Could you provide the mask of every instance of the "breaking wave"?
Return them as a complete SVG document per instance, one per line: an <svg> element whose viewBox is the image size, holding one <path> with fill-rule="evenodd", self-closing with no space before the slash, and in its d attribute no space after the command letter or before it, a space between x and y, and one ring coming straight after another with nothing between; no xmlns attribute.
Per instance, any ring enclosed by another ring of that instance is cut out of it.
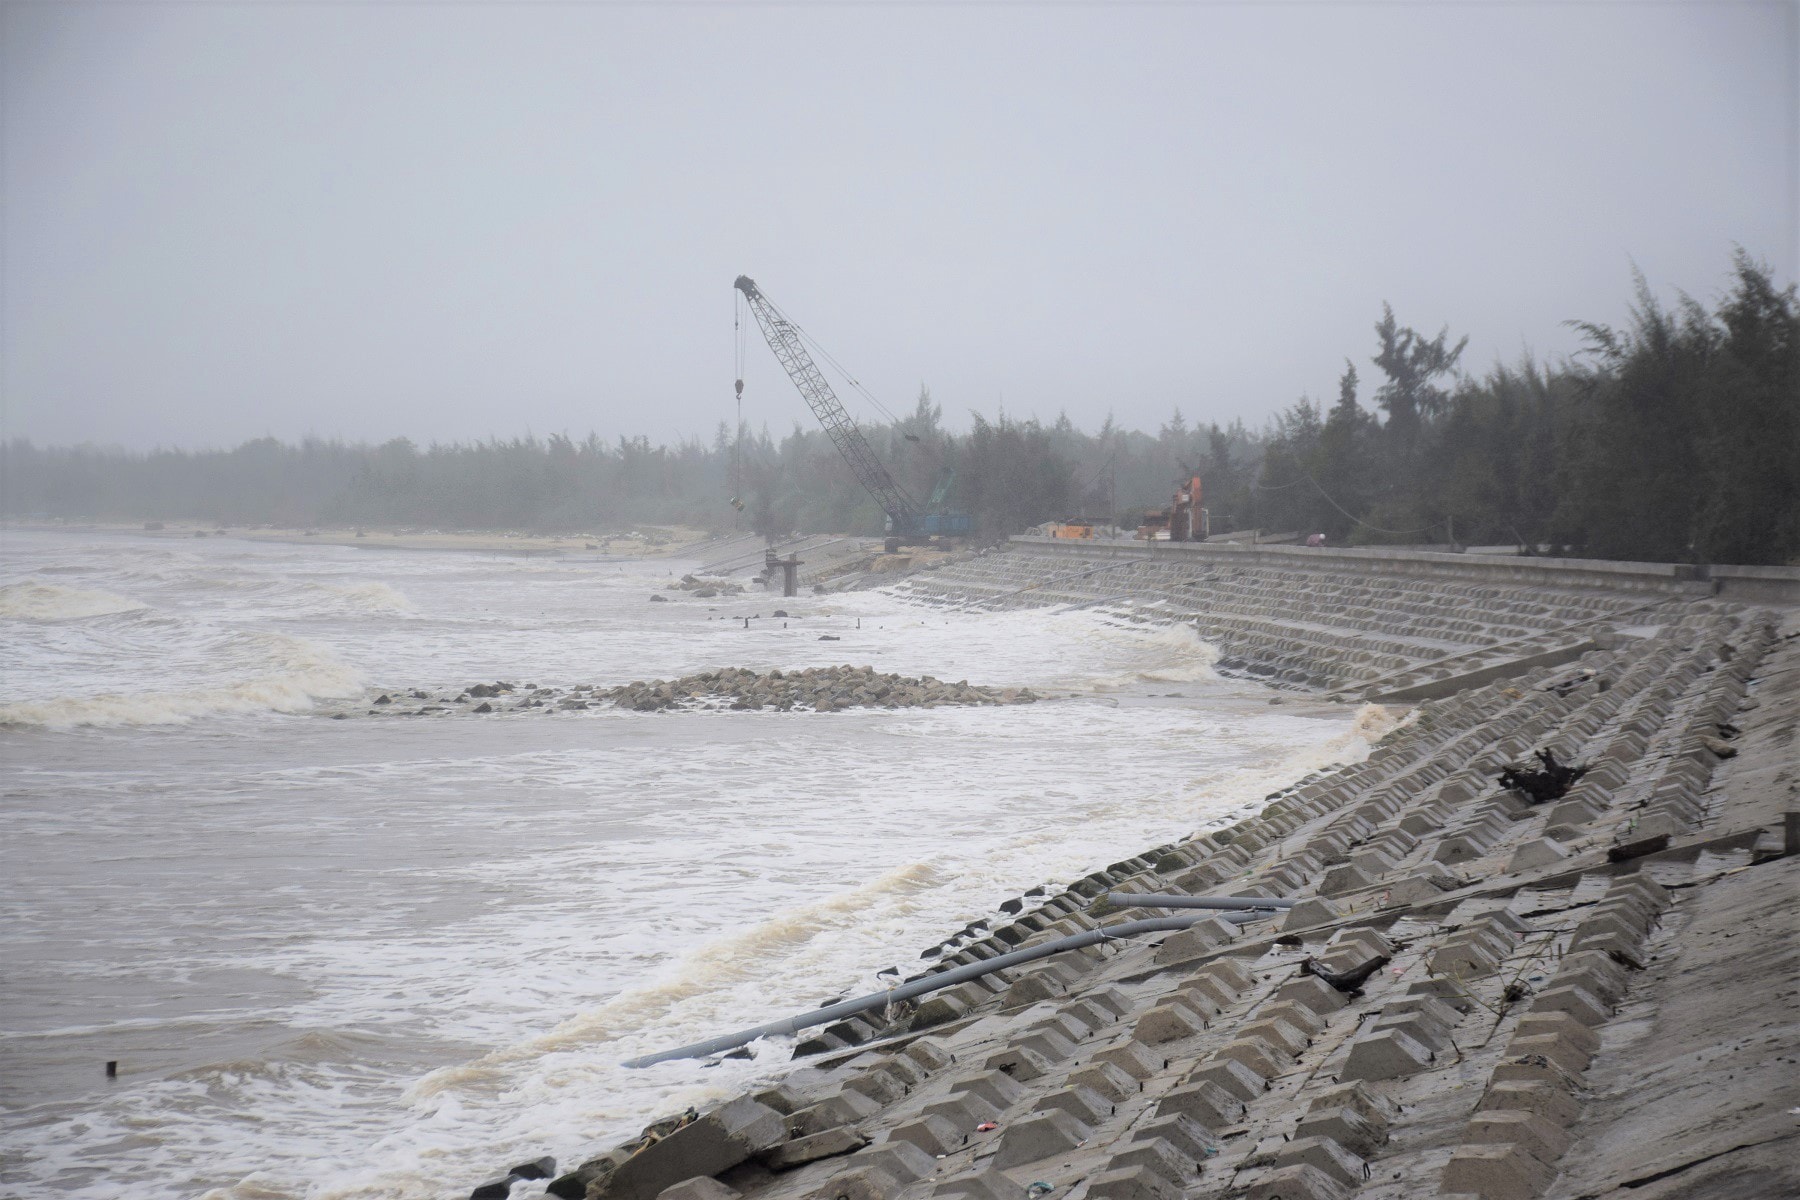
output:
<svg viewBox="0 0 1800 1200"><path fill-rule="evenodd" d="M142 610L148 607L145 603L111 592L98 589L81 589L30 581L0 587L0 617L37 621L75 620Z"/></svg>
<svg viewBox="0 0 1800 1200"><path fill-rule="evenodd" d="M98 726L181 724L200 717L266 711L293 713L309 710L317 700L348 697L361 691L361 675L321 646L279 633L250 635L265 653L255 675L190 689L55 697L0 704L0 727L35 727L58 729Z"/></svg>

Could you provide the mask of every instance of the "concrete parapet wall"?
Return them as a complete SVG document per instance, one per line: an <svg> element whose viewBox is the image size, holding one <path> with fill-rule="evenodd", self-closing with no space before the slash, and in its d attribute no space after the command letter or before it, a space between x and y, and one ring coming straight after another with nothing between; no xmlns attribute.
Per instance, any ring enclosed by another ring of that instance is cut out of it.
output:
<svg viewBox="0 0 1800 1200"><path fill-rule="evenodd" d="M1009 543L1017 551L1096 559L1179 560L1290 569L1298 567L1362 574L1434 578L1560 588L1595 588L1652 593L1676 597L1702 597L1714 594L1716 583L1704 577L1705 569L1690 565L1582 559L1519 558L1376 548L1333 548L1199 543L1078 541L1016 536ZM1800 602L1800 572L1790 568L1712 567L1712 579L1722 579L1721 572L1746 573L1728 576L1739 590L1758 586L1793 589L1794 602ZM1766 578L1761 572L1778 573Z"/></svg>
<svg viewBox="0 0 1800 1200"><path fill-rule="evenodd" d="M1800 566L1737 566L1723 565L1710 567L1709 574L1720 598L1748 604L1794 606L1800 606Z"/></svg>

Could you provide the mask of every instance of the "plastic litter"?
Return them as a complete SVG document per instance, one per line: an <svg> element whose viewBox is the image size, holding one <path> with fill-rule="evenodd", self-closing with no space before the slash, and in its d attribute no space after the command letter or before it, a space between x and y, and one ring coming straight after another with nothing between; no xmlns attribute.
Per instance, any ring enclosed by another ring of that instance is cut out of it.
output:
<svg viewBox="0 0 1800 1200"><path fill-rule="evenodd" d="M976 1132L987 1132L992 1131L998 1128L998 1124L994 1122L984 1122L977 1125Z"/></svg>

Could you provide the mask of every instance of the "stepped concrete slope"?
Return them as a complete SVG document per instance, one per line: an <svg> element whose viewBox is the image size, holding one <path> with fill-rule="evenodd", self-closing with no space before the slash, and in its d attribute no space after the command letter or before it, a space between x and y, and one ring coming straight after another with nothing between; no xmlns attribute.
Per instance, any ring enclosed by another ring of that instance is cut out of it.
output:
<svg viewBox="0 0 1800 1200"><path fill-rule="evenodd" d="M1192 622L1242 670L1284 684L1416 700L1415 716L1358 764L1298 781L1239 825L1126 859L1059 892L1012 901L988 928L939 947L927 974L1171 910L1112 907L1108 892L1279 897L1293 907L1238 924L1206 914L1182 931L1108 939L805 1034L784 1080L592 1160L552 1184L552 1194L628 1200L1099 1200L1702 1197L1800 1196L1800 732L1800 612L1734 603L1715 581L1641 565L1572 571L1499 560L1501 566L1308 553L1117 557L1016 545L912 580L921 602L956 605L1109 605L1123 618ZM1589 769L1560 799L1540 804L1497 783L1501 770L1545 749ZM1790 575L1757 577L1762 598L1785 599Z"/></svg>

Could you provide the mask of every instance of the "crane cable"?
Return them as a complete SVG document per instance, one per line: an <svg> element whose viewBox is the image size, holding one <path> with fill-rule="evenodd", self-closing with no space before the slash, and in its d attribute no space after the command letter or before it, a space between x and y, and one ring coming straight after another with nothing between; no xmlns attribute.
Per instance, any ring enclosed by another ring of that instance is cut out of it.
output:
<svg viewBox="0 0 1800 1200"><path fill-rule="evenodd" d="M742 397L744 385L745 357L745 335L743 327L743 296L734 288L734 369L736 408L736 418L733 441L733 484L731 502L734 512L734 529L739 528L738 515L742 513L744 505L742 483L742 436L743 430Z"/></svg>
<svg viewBox="0 0 1800 1200"><path fill-rule="evenodd" d="M795 333L798 338L819 358L830 364L849 386L892 424L899 425L900 419L870 391L865 387L827 350L814 339L804 328L794 321L764 293L762 299Z"/></svg>

